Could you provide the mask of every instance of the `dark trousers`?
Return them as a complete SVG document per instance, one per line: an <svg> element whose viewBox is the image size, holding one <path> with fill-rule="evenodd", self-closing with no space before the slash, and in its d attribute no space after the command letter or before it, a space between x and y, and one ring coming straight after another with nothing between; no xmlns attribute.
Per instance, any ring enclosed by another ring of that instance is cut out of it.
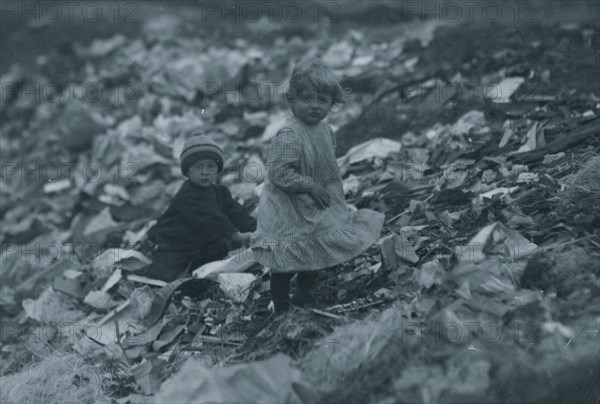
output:
<svg viewBox="0 0 600 404"><path fill-rule="evenodd" d="M270 282L272 299L275 306L276 312L282 312L289 309L289 304L290 282L295 272L290 272L288 273L271 273L271 278ZM300 293L307 291L313 288L316 282L318 274L315 270L310 272L297 272L297 286Z"/></svg>
<svg viewBox="0 0 600 404"><path fill-rule="evenodd" d="M229 243L224 238L214 242L204 244L196 248L182 248L181 246L163 245L158 245L150 255L153 263L135 272L138 275L170 282L179 278L190 275L193 270L209 262L221 260L226 257L229 251L230 247Z"/></svg>

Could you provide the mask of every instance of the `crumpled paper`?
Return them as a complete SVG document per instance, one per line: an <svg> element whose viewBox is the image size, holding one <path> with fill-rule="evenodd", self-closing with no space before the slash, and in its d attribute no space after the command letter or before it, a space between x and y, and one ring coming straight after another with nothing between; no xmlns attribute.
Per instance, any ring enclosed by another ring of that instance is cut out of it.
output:
<svg viewBox="0 0 600 404"><path fill-rule="evenodd" d="M104 291L91 291L84 297L84 303L85 303L97 309L105 310L110 309L118 305L119 303L115 301L111 298L110 294Z"/></svg>
<svg viewBox="0 0 600 404"><path fill-rule="evenodd" d="M277 354L268 360L222 368L208 368L201 362L197 360L188 360L182 367L179 372L161 386L161 390L154 398L154 403L182 403L186 402L204 403L265 402L293 403L310 402L299 397L298 391L300 386L300 371L291 367L291 360L287 355Z"/></svg>
<svg viewBox="0 0 600 404"><path fill-rule="evenodd" d="M235 302L240 303L244 301L248 298L252 284L256 279L254 275L246 273L222 273L218 275L217 280L221 289L225 294L228 297Z"/></svg>
<svg viewBox="0 0 600 404"><path fill-rule="evenodd" d="M339 165L342 175L347 171L350 165L364 161L372 160L376 158L383 159L388 157L392 154L401 151L402 144L399 142L384 138L375 138L353 147L343 156L337 159L338 167Z"/></svg>
<svg viewBox="0 0 600 404"><path fill-rule="evenodd" d="M492 259L497 261L501 259L512 261L528 260L534 254L537 249L537 245L524 237L518 232L509 228L500 222L495 222L483 228L471 239L467 245L456 247L455 252L459 262L467 262L480 263L487 259Z"/></svg>
<svg viewBox="0 0 600 404"><path fill-rule="evenodd" d="M49 288L44 291L37 300L27 299L21 303L28 317L33 319L42 323L67 323L76 321L84 317L85 313L76 309L74 303L66 296Z"/></svg>

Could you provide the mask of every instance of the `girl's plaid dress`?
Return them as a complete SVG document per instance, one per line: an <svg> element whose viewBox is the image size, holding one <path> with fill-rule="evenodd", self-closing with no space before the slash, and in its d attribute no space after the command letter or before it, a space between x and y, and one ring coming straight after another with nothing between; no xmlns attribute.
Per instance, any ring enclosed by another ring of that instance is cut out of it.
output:
<svg viewBox="0 0 600 404"><path fill-rule="evenodd" d="M335 137L330 126L322 123L310 127L291 114L273 139L268 159L268 174L259 204L257 230L252 236L251 247L257 260L275 272L315 271L348 261L366 250L380 237L384 219L384 214L366 208L351 213L345 202L342 180L335 156ZM307 192L312 182L318 182L327 190L331 200L330 205L323 209L319 208Z"/></svg>

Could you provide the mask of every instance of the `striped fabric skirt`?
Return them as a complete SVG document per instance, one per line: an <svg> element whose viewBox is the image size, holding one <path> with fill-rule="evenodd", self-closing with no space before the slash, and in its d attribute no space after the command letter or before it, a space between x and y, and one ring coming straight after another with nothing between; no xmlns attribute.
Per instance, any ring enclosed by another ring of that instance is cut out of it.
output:
<svg viewBox="0 0 600 404"><path fill-rule="evenodd" d="M378 240L382 230L384 219L384 214L368 209L363 209L353 212L347 211L344 220L339 220L325 230L318 231L300 238L296 237L269 237L258 231L253 234L251 242L251 247L256 260L269 268L274 272L290 272L313 271L328 268L351 260L366 250Z"/></svg>
<svg viewBox="0 0 600 404"><path fill-rule="evenodd" d="M362 253L379 239L383 226L384 214L367 209L351 212L345 202L342 180L335 156L335 137L330 127L322 123L311 127L305 124L291 114L273 142L269 156L268 173L258 207L257 230L251 238L251 247L257 261L275 272L291 272L320 270L348 261ZM329 207L320 208L302 186L307 178L321 185L330 197Z"/></svg>

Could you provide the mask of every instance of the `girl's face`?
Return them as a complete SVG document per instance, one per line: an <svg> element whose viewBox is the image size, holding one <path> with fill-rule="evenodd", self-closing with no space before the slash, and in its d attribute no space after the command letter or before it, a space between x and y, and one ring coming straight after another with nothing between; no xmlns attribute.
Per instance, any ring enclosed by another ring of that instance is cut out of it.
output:
<svg viewBox="0 0 600 404"><path fill-rule="evenodd" d="M291 109L296 117L308 125L316 125L327 116L332 106L332 98L330 94L317 90L314 85L308 85L303 88L291 103Z"/></svg>
<svg viewBox="0 0 600 404"><path fill-rule="evenodd" d="M189 167L188 172L188 177L192 183L198 186L202 187L206 187L216 183L218 174L218 166L216 162L210 159L201 159Z"/></svg>

